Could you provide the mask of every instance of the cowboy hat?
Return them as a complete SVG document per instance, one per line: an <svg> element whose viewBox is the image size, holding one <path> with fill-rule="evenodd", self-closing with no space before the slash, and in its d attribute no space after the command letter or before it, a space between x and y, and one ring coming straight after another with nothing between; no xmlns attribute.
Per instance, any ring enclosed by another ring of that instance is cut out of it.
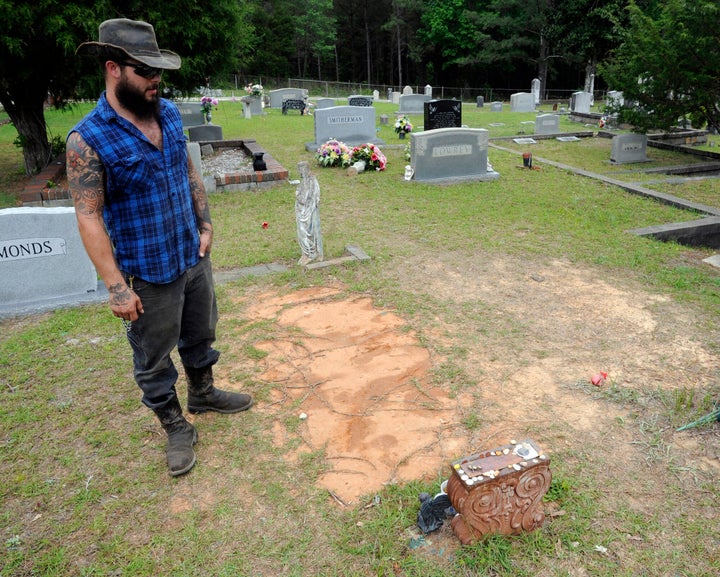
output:
<svg viewBox="0 0 720 577"><path fill-rule="evenodd" d="M85 42L78 47L76 53L80 54L97 55L103 47L109 47L119 49L132 58L150 67L165 69L179 69L181 65L181 59L179 55L168 50L159 50L153 26L149 23L122 18L106 20L99 25L99 42Z"/></svg>

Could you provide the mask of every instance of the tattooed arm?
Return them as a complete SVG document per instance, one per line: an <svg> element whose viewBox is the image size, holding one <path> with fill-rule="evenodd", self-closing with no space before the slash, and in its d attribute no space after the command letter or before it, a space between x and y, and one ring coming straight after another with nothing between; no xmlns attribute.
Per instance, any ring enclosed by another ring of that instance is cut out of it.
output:
<svg viewBox="0 0 720 577"><path fill-rule="evenodd" d="M210 253L212 245L213 235L213 228L210 215L208 199L206 191L200 175L189 156L188 157L188 163L190 187L195 211L198 228L200 232L200 246L199 253L201 258Z"/></svg>
<svg viewBox="0 0 720 577"><path fill-rule="evenodd" d="M68 184L73 198L80 235L87 253L108 289L110 308L115 316L132 321L136 320L143 311L142 303L139 298L128 286L115 260L111 241L106 231L103 214L104 202L104 168L97 155L76 131L68 137L66 155Z"/></svg>

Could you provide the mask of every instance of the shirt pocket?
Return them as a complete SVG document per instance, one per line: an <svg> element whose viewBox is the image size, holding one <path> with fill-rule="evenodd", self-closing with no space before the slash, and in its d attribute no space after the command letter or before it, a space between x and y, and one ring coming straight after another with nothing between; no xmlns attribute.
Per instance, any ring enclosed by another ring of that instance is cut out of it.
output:
<svg viewBox="0 0 720 577"><path fill-rule="evenodd" d="M141 194L150 188L152 183L151 172L151 168L145 159L139 155L129 155L119 159L109 167L109 181L111 194L126 195L130 195Z"/></svg>

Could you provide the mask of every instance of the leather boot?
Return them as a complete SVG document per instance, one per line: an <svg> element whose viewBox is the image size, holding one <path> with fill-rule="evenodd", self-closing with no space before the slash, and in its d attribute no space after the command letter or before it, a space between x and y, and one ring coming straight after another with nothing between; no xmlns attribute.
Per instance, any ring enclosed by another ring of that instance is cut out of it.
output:
<svg viewBox="0 0 720 577"><path fill-rule="evenodd" d="M188 385L188 410L192 413L200 413L208 411L215 411L221 413L233 413L245 410L252 406L253 400L249 394L223 391L214 387L212 364L201 368L184 367Z"/></svg>
<svg viewBox="0 0 720 577"><path fill-rule="evenodd" d="M168 437L166 455L170 476L179 476L191 470L196 461L196 456L192 446L198 442L198 435L195 427L184 418L178 398L174 396L171 401L161 408L153 409Z"/></svg>

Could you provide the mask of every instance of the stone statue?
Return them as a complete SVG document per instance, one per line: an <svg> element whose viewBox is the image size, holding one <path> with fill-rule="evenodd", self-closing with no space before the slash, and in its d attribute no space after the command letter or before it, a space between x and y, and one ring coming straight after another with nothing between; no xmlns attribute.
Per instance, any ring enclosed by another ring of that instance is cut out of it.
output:
<svg viewBox="0 0 720 577"><path fill-rule="evenodd" d="M319 211L320 197L320 188L317 179L310 171L310 164L306 161L298 163L298 169L301 177L301 181L295 192L295 206L298 240L303 254L297 264L303 266L315 261L322 261L324 257L323 250Z"/></svg>

